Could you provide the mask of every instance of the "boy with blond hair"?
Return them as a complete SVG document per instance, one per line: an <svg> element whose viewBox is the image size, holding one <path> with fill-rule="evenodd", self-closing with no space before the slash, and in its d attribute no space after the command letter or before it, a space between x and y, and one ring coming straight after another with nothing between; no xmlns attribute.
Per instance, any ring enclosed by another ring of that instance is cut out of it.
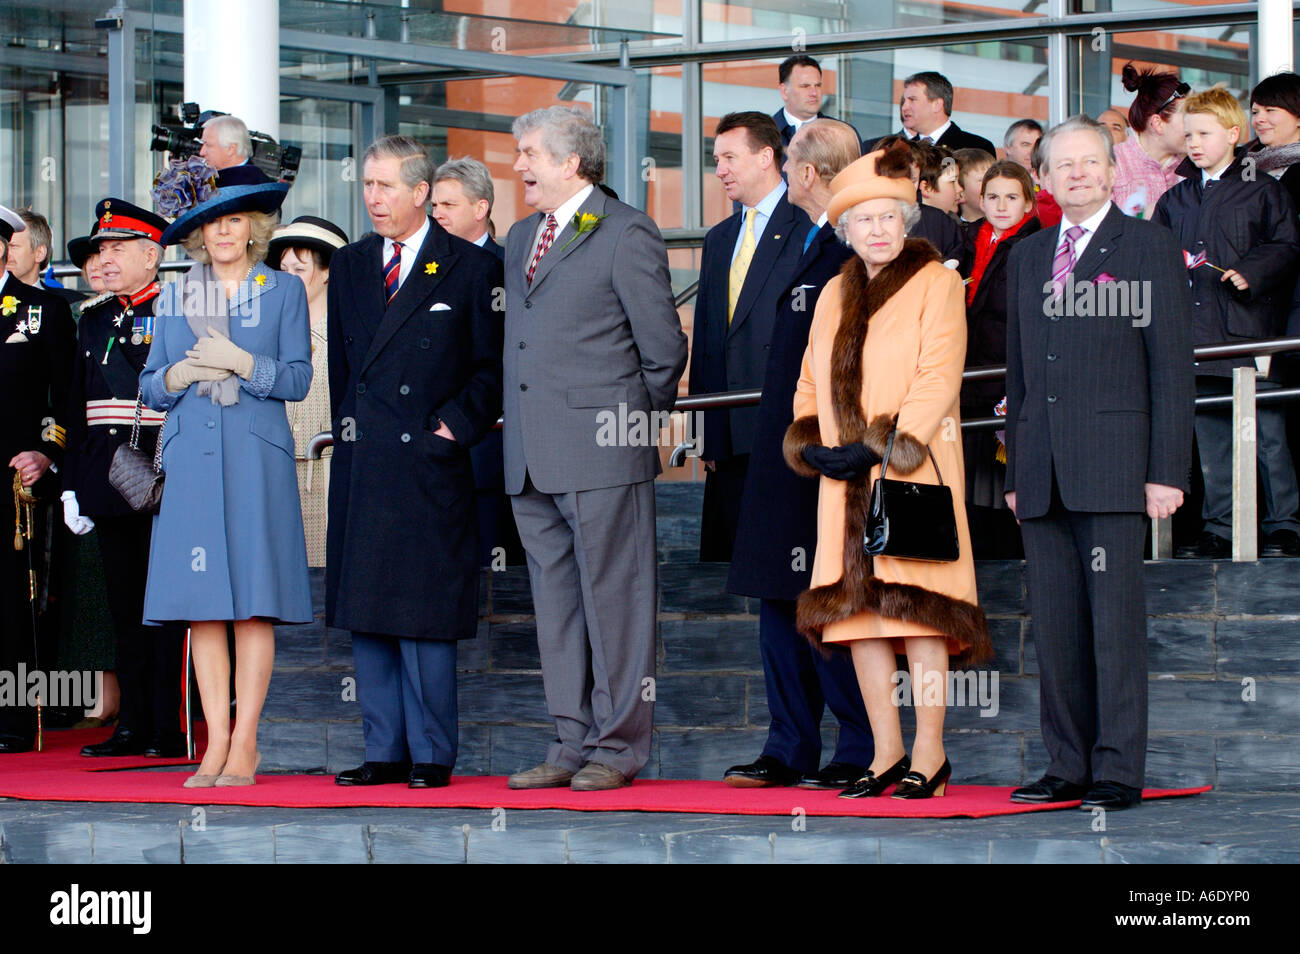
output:
<svg viewBox="0 0 1300 954"><path fill-rule="evenodd" d="M1171 229L1186 255L1192 292L1193 344L1258 340L1276 336L1285 317L1300 264L1300 246L1295 207L1285 189L1268 174L1258 175L1253 161L1239 145L1248 138L1249 124L1241 104L1226 90L1218 87L1188 96L1181 104L1188 155L1176 171L1183 179L1159 199L1152 220ZM1260 405L1257 415L1257 443L1264 512L1260 557L1300 556L1300 524L1295 517L1300 500L1292 459L1286 443L1283 411L1275 405ZM1205 523L1198 542L1178 549L1177 557L1226 558L1231 554L1232 514L1232 434L1229 408L1197 410L1195 428L1205 491L1202 514ZM1230 394L1234 367L1255 367L1255 360L1249 356L1201 362L1196 366L1197 395ZM1261 379L1257 385L1261 390L1277 386Z"/></svg>

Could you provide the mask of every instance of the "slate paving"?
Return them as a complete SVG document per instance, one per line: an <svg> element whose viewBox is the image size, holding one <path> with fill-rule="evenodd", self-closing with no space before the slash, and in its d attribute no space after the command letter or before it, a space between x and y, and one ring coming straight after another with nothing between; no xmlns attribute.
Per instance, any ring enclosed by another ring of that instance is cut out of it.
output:
<svg viewBox="0 0 1300 954"><path fill-rule="evenodd" d="M0 801L0 863L321 863L344 864L443 863L909 863L1212 864L1300 862L1300 794L1211 794L1149 802L1134 810L1096 815L1076 809L983 819L872 819L648 813L449 809L295 809Z"/></svg>

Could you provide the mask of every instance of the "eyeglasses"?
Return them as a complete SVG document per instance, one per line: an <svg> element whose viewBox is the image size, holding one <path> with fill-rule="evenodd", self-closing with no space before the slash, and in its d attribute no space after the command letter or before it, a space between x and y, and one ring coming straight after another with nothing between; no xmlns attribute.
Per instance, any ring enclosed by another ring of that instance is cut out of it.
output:
<svg viewBox="0 0 1300 954"><path fill-rule="evenodd" d="M1187 96L1191 91L1190 85L1184 82L1180 82L1166 101L1159 107L1151 113L1152 115L1159 114L1166 108L1176 100Z"/></svg>

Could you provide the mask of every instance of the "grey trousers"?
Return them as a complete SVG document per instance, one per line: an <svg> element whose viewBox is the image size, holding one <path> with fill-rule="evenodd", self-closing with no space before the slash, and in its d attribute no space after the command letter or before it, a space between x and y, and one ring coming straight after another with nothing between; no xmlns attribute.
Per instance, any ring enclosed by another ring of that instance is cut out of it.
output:
<svg viewBox="0 0 1300 954"><path fill-rule="evenodd" d="M527 554L546 700L557 733L545 760L573 772L592 761L612 767L630 779L648 762L652 740L655 666L657 570L654 481L560 494L542 494L526 479L523 492L511 498L517 526Z"/></svg>

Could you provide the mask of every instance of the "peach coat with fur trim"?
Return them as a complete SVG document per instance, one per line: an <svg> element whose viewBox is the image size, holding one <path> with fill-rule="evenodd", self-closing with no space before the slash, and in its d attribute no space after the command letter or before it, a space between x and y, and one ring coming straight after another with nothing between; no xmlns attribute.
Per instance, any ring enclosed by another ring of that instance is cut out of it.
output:
<svg viewBox="0 0 1300 954"><path fill-rule="evenodd" d="M951 653L970 663L991 656L987 624L978 605L965 507L959 397L966 342L964 291L961 276L941 265L937 252L925 240L907 239L899 256L870 281L860 257L854 256L826 286L818 302L794 402L794 420L785 437L785 460L798 474L820 476L802 458L803 449L817 442L828 447L862 441L880 456L895 418L899 427L890 460L890 475L927 483L938 483L924 446L929 445L954 499L961 558L951 564L866 556L861 545L871 486L881 470L878 464L868 476L845 482L821 476L818 512L818 543L812 574L812 588L798 598L798 629L815 642L839 643L866 638L893 638L895 651L904 652L903 636L945 635Z"/></svg>

